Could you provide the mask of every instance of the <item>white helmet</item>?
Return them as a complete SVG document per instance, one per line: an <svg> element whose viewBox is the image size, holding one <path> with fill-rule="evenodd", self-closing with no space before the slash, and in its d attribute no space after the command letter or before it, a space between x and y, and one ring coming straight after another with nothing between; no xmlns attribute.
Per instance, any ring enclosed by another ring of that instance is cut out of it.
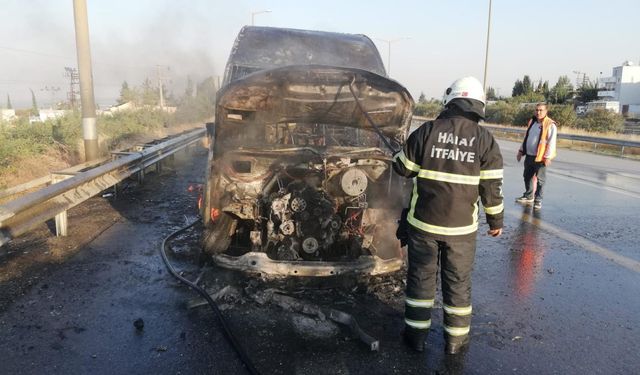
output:
<svg viewBox="0 0 640 375"><path fill-rule="evenodd" d="M467 76L454 81L446 91L443 100L443 104L446 106L452 99L459 98L474 99L480 101L484 105L486 104L485 95L482 85L479 80L471 76Z"/></svg>

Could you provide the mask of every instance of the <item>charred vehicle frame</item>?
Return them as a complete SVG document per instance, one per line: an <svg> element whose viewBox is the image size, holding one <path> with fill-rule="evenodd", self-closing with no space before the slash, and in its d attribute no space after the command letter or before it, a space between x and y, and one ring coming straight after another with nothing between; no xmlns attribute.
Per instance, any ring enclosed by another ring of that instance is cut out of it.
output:
<svg viewBox="0 0 640 375"><path fill-rule="evenodd" d="M202 247L218 264L230 268L273 275L310 276L325 276L349 273L379 274L400 269L404 256L395 237L396 221L405 202L400 179L391 170L392 154L384 145L399 147L407 136L413 104L411 96L402 85L386 77L378 51L369 38L358 35L260 27L245 27L238 36L227 64L223 86L217 95L215 123L208 124L209 156L202 208L205 230Z"/></svg>

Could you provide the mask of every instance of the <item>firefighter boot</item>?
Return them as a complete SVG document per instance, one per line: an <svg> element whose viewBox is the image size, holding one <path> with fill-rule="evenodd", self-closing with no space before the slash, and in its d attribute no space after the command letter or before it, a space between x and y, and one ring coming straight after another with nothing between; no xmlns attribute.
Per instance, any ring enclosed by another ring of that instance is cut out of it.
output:
<svg viewBox="0 0 640 375"><path fill-rule="evenodd" d="M446 336L446 340L445 353L447 354L454 355L459 353L467 348L470 341L470 335L460 336L454 337L450 336Z"/></svg>
<svg viewBox="0 0 640 375"><path fill-rule="evenodd" d="M412 349L417 352L423 352L425 348L425 342L428 335L429 330L423 330L405 326L403 334L403 340L406 345Z"/></svg>

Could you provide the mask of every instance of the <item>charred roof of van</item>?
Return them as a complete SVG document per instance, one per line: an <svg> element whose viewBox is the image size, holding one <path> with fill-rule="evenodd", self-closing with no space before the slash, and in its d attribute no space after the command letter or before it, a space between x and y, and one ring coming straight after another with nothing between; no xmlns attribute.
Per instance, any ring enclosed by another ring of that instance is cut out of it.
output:
<svg viewBox="0 0 640 375"><path fill-rule="evenodd" d="M320 65L353 68L369 71L382 76L386 76L385 68L375 44L366 35L267 27L244 26L236 39L226 66L224 85L257 71L292 65Z"/></svg>

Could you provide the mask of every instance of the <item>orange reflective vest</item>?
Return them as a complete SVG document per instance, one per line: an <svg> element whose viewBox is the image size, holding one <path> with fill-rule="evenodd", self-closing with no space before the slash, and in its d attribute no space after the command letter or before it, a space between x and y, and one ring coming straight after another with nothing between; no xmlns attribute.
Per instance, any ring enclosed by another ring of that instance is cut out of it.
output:
<svg viewBox="0 0 640 375"><path fill-rule="evenodd" d="M548 159L550 160L556 157L556 151L555 147L550 146L547 142L547 137L550 129L552 125L556 122L549 117L545 117L542 121L542 129L538 143L535 161L538 162L542 162L549 146L551 148ZM521 147L521 151L526 154L525 148L527 139L529 135L529 131L531 127L534 122L533 118L529 120L526 134Z"/></svg>

